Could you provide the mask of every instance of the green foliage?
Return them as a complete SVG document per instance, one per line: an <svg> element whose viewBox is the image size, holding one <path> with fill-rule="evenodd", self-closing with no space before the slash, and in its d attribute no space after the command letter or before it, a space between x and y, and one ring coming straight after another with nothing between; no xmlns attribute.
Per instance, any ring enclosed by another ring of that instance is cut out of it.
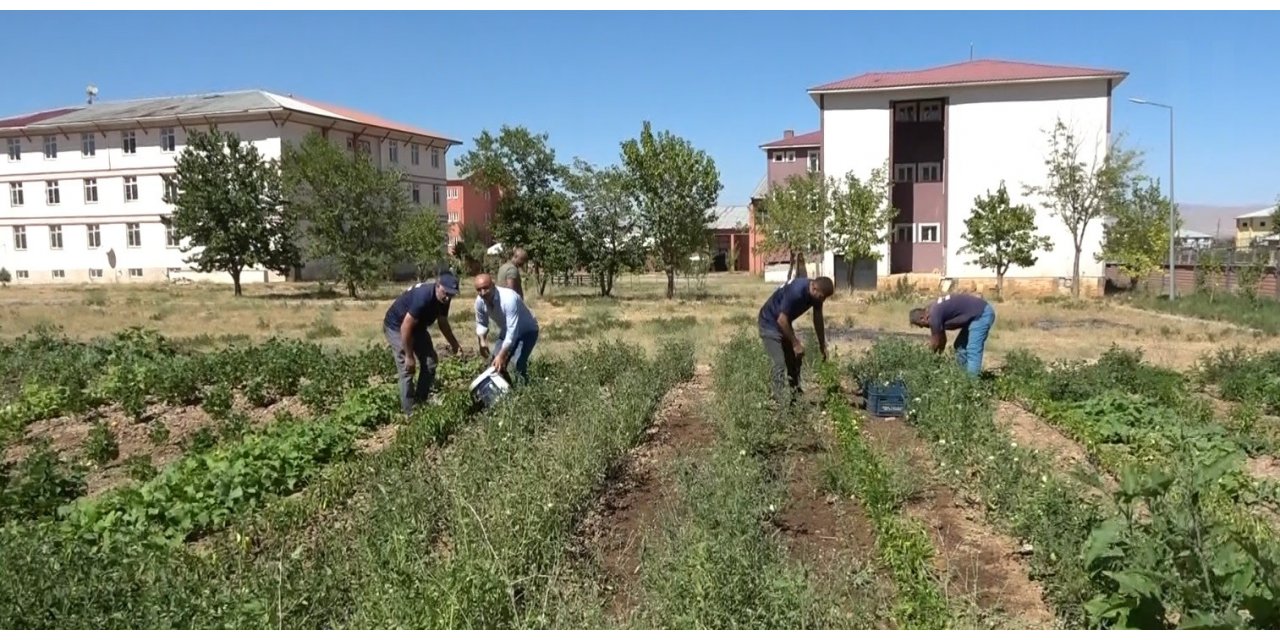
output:
<svg viewBox="0 0 1280 640"><path fill-rule="evenodd" d="M286 142L282 153L283 183L289 215L304 222L308 258L330 261L336 271L338 280L346 284L350 296L354 298L360 290L367 289L388 278L403 252L402 228L414 209L399 172L379 169L367 155L355 148L346 151L313 131L298 147Z"/></svg>
<svg viewBox="0 0 1280 640"><path fill-rule="evenodd" d="M1044 207L1052 211L1071 233L1075 251L1072 276L1072 296L1080 298L1080 262L1084 239L1090 224L1108 214L1108 207L1119 200L1122 192L1131 182L1130 178L1139 166L1139 157L1136 153L1100 139L1090 144L1059 118L1048 135L1050 151L1045 159L1046 179L1042 185L1024 185L1024 195L1041 197Z"/></svg>
<svg viewBox="0 0 1280 640"><path fill-rule="evenodd" d="M598 285L602 296L610 296L617 276L624 271L638 269L644 262L644 237L641 232L639 216L630 195L629 175L616 166L597 168L579 159L574 164L566 179L566 185L578 214L577 225L581 234L580 253L581 261Z"/></svg>
<svg viewBox="0 0 1280 640"><path fill-rule="evenodd" d="M1105 228L1101 250L1094 259L1110 261L1119 263L1122 273L1135 278L1143 278L1160 269L1167 263L1170 244L1170 202L1161 192L1159 183L1144 176L1139 176L1132 179L1126 190L1119 190L1109 208L1109 212L1113 219ZM1175 219L1175 226L1181 228L1180 217Z"/></svg>
<svg viewBox="0 0 1280 640"><path fill-rule="evenodd" d="M891 221L899 214L891 201L891 183L886 166L875 168L865 180L850 172L834 184L829 186L831 216L827 231L829 249L838 255L842 255L850 265L864 259L879 260L882 256L882 247L889 235ZM848 273L850 287L855 273L851 268Z"/></svg>
<svg viewBox="0 0 1280 640"><path fill-rule="evenodd" d="M665 130L655 133L650 122L644 121L639 137L622 142L622 165L627 174L632 198L639 215L644 234L651 243L650 250L667 275L666 298L674 298L676 272L689 256L706 248L709 241L707 226L714 218L711 208L715 205L722 188L719 173L711 156L688 141Z"/></svg>
<svg viewBox="0 0 1280 640"><path fill-rule="evenodd" d="M85 490L84 477L85 470L79 465L62 461L45 438L35 441L26 456L15 465L0 462L0 523L12 519L26 519L50 516L63 504L83 494Z"/></svg>
<svg viewBox="0 0 1280 640"><path fill-rule="evenodd" d="M794 264L799 260L801 265L808 255L822 252L826 244L826 222L830 217L832 203L832 193L838 183L833 179L829 181L816 171L790 177L783 185L772 186L764 199L756 206L756 227L762 238L758 250L766 252L786 251Z"/></svg>
<svg viewBox="0 0 1280 640"><path fill-rule="evenodd" d="M85 454L89 460L97 465L101 466L115 460L119 455L118 440L105 423L97 422L89 431L84 446Z"/></svg>
<svg viewBox="0 0 1280 640"><path fill-rule="evenodd" d="M241 295L240 277L243 270L258 267L283 272L300 264L300 253L295 243L297 225L293 210L282 206L280 167L276 160L267 161L252 143L241 140L237 134L213 128L208 132L191 130L186 144L176 160L176 173L167 178L164 201L174 206L172 214L166 218L176 235L189 243L183 250L188 255L186 262L205 272L225 271L232 277L236 296Z"/></svg>
<svg viewBox="0 0 1280 640"><path fill-rule="evenodd" d="M12 277L9 271L5 267L0 267L0 286L6 286L12 281Z"/></svg>
<svg viewBox="0 0 1280 640"><path fill-rule="evenodd" d="M1256 297L1252 300L1240 294L1216 293L1212 287L1208 292L1202 290L1192 294L1181 294L1173 300L1151 296L1132 296L1126 303L1139 307L1179 315L1231 323L1239 326L1241 333L1253 329L1269 336L1280 335L1280 301Z"/></svg>
<svg viewBox="0 0 1280 640"><path fill-rule="evenodd" d="M1236 347L1221 349L1211 354L1206 354L1198 364L1196 375L1202 383L1217 385L1218 391L1225 399L1251 404L1259 404L1271 413L1280 415L1280 352L1274 351L1265 352Z"/></svg>
<svg viewBox="0 0 1280 640"><path fill-rule="evenodd" d="M1247 258L1241 263L1237 263L1235 267L1237 289L1240 296L1251 303L1259 302L1257 288L1266 273L1268 264L1266 258L1257 252L1249 252Z"/></svg>
<svg viewBox="0 0 1280 640"><path fill-rule="evenodd" d="M988 191L986 195L976 197L970 216L966 221L966 230L960 239L967 244L960 250L975 256L969 263L995 271L997 279L997 296L1003 296L1003 277L1011 266L1026 268L1036 265L1036 252L1051 251L1054 246L1048 235L1037 235L1036 211L1028 205L1013 205L1004 182L1002 180L995 194Z"/></svg>
<svg viewBox="0 0 1280 640"><path fill-rule="evenodd" d="M404 220L400 233L400 240L405 256L414 264L418 280L425 280L435 275L447 259L447 225L438 210L423 207L409 213Z"/></svg>

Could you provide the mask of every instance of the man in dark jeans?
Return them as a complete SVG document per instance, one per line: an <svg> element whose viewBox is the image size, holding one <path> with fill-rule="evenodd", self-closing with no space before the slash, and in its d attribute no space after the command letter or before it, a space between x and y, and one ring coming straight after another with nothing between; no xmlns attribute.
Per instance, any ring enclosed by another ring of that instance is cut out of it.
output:
<svg viewBox="0 0 1280 640"><path fill-rule="evenodd" d="M457 276L446 272L434 279L415 284L400 295L388 309L384 317L383 329L398 369L402 409L406 415L411 415L414 405L428 399L435 377L437 357L429 330L431 324L438 323L441 332L449 343L454 354L458 354L461 348L450 327L448 317L451 299L459 293ZM413 377L420 361L422 366L415 387Z"/></svg>
<svg viewBox="0 0 1280 640"><path fill-rule="evenodd" d="M993 306L982 298L964 293L956 293L942 296L925 308L912 309L909 314L909 322L918 327L926 327L931 329L930 346L937 354L945 349L945 331L959 329L954 345L957 363L972 376L980 376L987 338L996 318Z"/></svg>
<svg viewBox="0 0 1280 640"><path fill-rule="evenodd" d="M789 404L800 391L799 380L805 348L795 332L792 323L812 307L814 326L823 359L827 358L825 331L822 312L823 302L834 294L834 284L830 278L822 277L812 279L801 277L793 280L778 288L761 307L758 318L759 331L764 347L772 362L772 383L774 396L780 405Z"/></svg>

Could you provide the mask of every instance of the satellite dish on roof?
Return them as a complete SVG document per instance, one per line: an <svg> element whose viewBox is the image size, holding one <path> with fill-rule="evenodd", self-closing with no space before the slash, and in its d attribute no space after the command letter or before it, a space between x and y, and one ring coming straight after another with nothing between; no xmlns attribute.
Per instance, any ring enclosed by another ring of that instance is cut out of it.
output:
<svg viewBox="0 0 1280 640"><path fill-rule="evenodd" d="M98 88L94 85L91 84L86 87L85 91L87 98L87 104L93 104L94 100L97 96L99 92Z"/></svg>

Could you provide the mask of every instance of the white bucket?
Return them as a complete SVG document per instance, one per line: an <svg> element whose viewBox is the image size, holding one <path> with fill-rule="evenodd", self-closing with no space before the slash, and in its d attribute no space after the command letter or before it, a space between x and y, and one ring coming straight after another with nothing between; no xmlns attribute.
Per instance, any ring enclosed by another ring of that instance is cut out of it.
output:
<svg viewBox="0 0 1280 640"><path fill-rule="evenodd" d="M473 399L487 408L491 407L498 399L510 389L509 383L491 366L474 379L470 386L470 391Z"/></svg>

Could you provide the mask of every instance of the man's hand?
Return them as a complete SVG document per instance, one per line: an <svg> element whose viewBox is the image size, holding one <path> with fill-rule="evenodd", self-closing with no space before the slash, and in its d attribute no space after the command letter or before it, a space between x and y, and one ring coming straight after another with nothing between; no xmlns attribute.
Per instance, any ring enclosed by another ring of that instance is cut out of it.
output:
<svg viewBox="0 0 1280 640"><path fill-rule="evenodd" d="M414 355L410 353L405 354L405 369L409 376L414 376L416 369L416 359Z"/></svg>
<svg viewBox="0 0 1280 640"><path fill-rule="evenodd" d="M793 351L796 356L799 357L803 356L805 352L805 348L803 342L797 339L793 343Z"/></svg>
<svg viewBox="0 0 1280 640"><path fill-rule="evenodd" d="M454 356L460 356L462 352L462 348L461 348L460 344L455 343L450 345L451 354Z"/></svg>
<svg viewBox="0 0 1280 640"><path fill-rule="evenodd" d="M494 359L493 365L496 371L500 373L505 373L508 357L506 351L500 351Z"/></svg>
<svg viewBox="0 0 1280 640"><path fill-rule="evenodd" d="M490 355L490 349L486 346L479 346L479 353L482 358L488 358Z"/></svg>

